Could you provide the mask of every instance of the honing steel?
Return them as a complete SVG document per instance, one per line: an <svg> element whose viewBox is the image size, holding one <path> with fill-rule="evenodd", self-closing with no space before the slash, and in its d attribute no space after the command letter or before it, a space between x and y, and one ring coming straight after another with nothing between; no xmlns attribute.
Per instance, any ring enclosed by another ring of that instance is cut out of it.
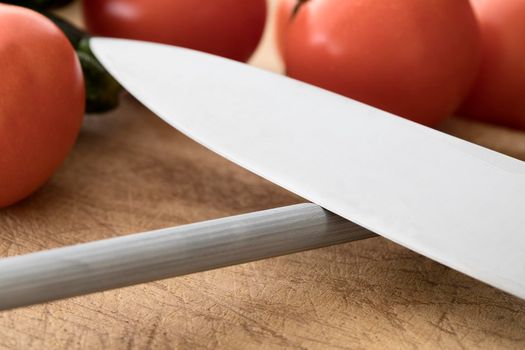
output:
<svg viewBox="0 0 525 350"><path fill-rule="evenodd" d="M279 208L171 228L98 241L8 258L0 259L0 310L7 309L115 288L227 266L370 237L375 235L359 226L310 203Z"/></svg>

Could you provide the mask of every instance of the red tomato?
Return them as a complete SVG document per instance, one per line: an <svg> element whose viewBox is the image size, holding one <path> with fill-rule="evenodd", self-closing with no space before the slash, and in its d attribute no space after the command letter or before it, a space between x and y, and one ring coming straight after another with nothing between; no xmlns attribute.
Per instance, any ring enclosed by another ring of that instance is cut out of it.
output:
<svg viewBox="0 0 525 350"><path fill-rule="evenodd" d="M276 11L275 18L275 40L278 52L283 57L284 53L285 38L288 25L292 20L292 13L294 8L298 2L298 0L279 0Z"/></svg>
<svg viewBox="0 0 525 350"><path fill-rule="evenodd" d="M461 109L460 113L473 118L488 122L493 122L517 128L525 129L525 0L485 0L473 2L480 23L482 38L482 62L480 70L472 90Z"/></svg>
<svg viewBox="0 0 525 350"><path fill-rule="evenodd" d="M479 32L473 12L468 0L311 0L303 4L287 29L285 55L287 75L336 92L427 125L435 125L456 109L468 91L478 67L479 55Z"/></svg>
<svg viewBox="0 0 525 350"><path fill-rule="evenodd" d="M241 61L247 61L255 50L262 35L266 17L266 0L112 0L84 0L84 14L87 27L93 34L99 35L151 41L186 47L219 55Z"/></svg>
<svg viewBox="0 0 525 350"><path fill-rule="evenodd" d="M36 12L16 6L0 5L0 177L0 207L9 205L29 195L45 182L62 162L70 150L77 136L84 113L84 86L81 68L74 50L62 32L49 20Z"/></svg>

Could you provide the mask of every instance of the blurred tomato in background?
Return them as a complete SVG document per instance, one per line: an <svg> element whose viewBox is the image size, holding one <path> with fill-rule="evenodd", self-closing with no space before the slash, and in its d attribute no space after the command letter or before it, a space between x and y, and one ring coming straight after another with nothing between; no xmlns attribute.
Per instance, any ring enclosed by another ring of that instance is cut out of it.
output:
<svg viewBox="0 0 525 350"><path fill-rule="evenodd" d="M277 24L289 22L281 31L286 69L288 75L427 125L435 125L448 116L457 108L468 91L478 69L479 55L479 32L473 11L468 0L399 0L395 1L373 0L307 0L302 3L294 17L290 20L290 8L288 2L281 3Z"/></svg>
<svg viewBox="0 0 525 350"><path fill-rule="evenodd" d="M63 33L48 19L34 11L19 7L0 4L0 151L0 208L9 205L26 197L44 184L66 157L75 141L80 128L84 113L84 82L80 65L74 50Z"/></svg>
<svg viewBox="0 0 525 350"><path fill-rule="evenodd" d="M292 21L293 17L293 11L299 4L298 0L280 0L277 5L275 16L275 35L276 47L281 58L284 54L284 50L286 31L290 22Z"/></svg>
<svg viewBox="0 0 525 350"><path fill-rule="evenodd" d="M105 36L143 40L181 46L211 53L240 61L247 61L255 50L261 38L264 29L267 11L266 0L88 0L84 0L83 5L85 20L88 29L92 34Z"/></svg>
<svg viewBox="0 0 525 350"><path fill-rule="evenodd" d="M525 129L525 0L472 0L480 25L482 37L482 64L474 86L469 96L460 110L460 114L483 121L496 123L517 128Z"/></svg>

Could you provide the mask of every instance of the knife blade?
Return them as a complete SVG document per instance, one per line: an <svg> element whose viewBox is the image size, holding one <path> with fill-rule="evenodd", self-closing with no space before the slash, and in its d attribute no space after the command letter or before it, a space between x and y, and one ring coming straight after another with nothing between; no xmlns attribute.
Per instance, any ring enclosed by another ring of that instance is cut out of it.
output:
<svg viewBox="0 0 525 350"><path fill-rule="evenodd" d="M408 248L459 271L525 299L525 217L522 202L525 197L525 167L523 162L420 125L364 104L292 79L219 57L186 49L158 44L119 39L93 38L90 45L96 56L114 77L135 97L166 122L213 151L249 170L337 214Z"/></svg>

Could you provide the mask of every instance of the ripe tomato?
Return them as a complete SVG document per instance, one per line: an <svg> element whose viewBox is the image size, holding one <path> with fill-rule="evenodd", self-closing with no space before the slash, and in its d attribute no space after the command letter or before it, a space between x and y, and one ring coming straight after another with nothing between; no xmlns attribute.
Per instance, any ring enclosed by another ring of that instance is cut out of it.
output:
<svg viewBox="0 0 525 350"><path fill-rule="evenodd" d="M512 127L525 129L525 0L480 0L472 2L480 23L482 39L482 62L480 70L472 90L461 108L460 113L482 121L499 123Z"/></svg>
<svg viewBox="0 0 525 350"><path fill-rule="evenodd" d="M394 1L376 0L309 0L302 5L287 29L285 51L285 63L288 75L336 92L427 125L434 125L454 111L467 93L477 70L479 58L479 32L473 12L468 0L398 0Z"/></svg>
<svg viewBox="0 0 525 350"><path fill-rule="evenodd" d="M298 2L298 0L279 0L276 11L275 18L275 40L278 52L282 57L284 54L284 49L286 32L289 24L292 20L292 14L294 8Z"/></svg>
<svg viewBox="0 0 525 350"><path fill-rule="evenodd" d="M186 47L219 55L241 61L247 61L256 48L263 32L266 16L266 0L111 0L85 0L83 4L85 20L88 30L97 35L126 38L157 42Z"/></svg>
<svg viewBox="0 0 525 350"><path fill-rule="evenodd" d="M30 10L10 5L0 5L0 173L0 207L9 205L29 195L46 181L65 158L74 143L82 121L84 109L84 86L81 68L73 48L64 35L53 23L43 16Z"/></svg>

